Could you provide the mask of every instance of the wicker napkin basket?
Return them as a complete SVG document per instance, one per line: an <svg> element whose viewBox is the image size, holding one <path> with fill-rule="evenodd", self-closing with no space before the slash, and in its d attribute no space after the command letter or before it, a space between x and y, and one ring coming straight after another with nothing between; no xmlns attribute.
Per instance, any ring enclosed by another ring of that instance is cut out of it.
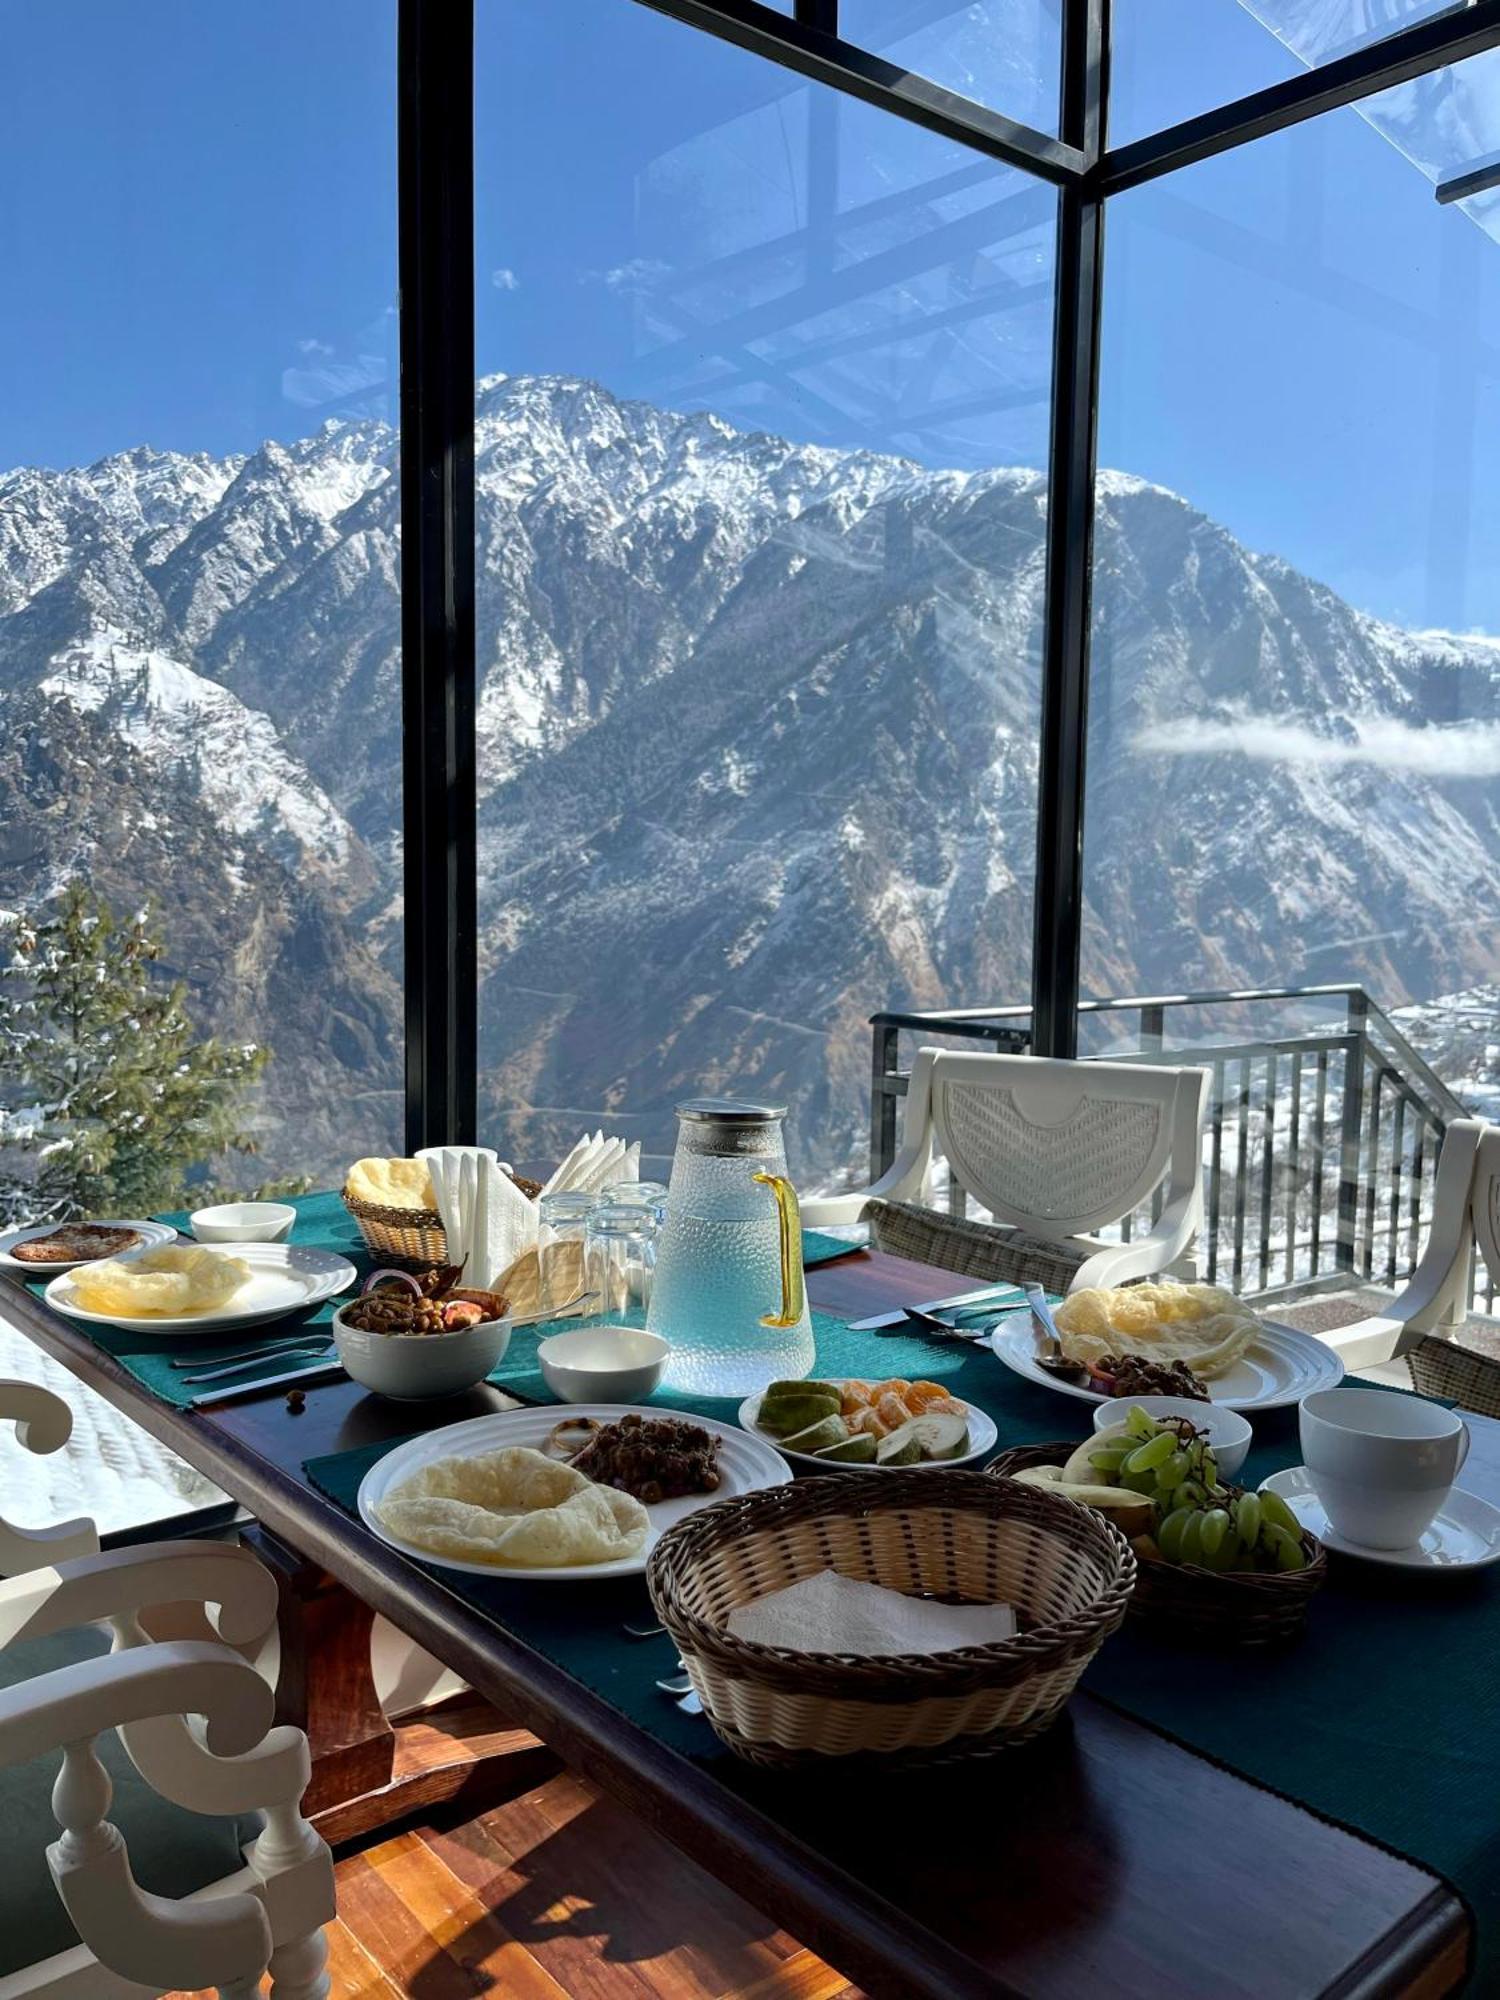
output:
<svg viewBox="0 0 1500 2000"><path fill-rule="evenodd" d="M1248 1648L1284 1643L1302 1633L1310 1601L1326 1580L1328 1559L1320 1541L1308 1533L1301 1538L1309 1563L1299 1572L1218 1572L1194 1565L1141 1560L1130 1605L1131 1613L1172 1637L1212 1646ZM1076 1440L1010 1448L990 1463L983 1476L1002 1478L1032 1466L1064 1463L1076 1448Z"/></svg>
<svg viewBox="0 0 1500 2000"><path fill-rule="evenodd" d="M367 1202L351 1194L346 1186L340 1198L359 1225L368 1252L381 1263L399 1268L441 1266L448 1262L446 1235L437 1209L390 1207ZM542 1184L513 1174L514 1184L533 1200L540 1194Z"/></svg>
<svg viewBox="0 0 1500 2000"><path fill-rule="evenodd" d="M689 1516L662 1536L647 1566L650 1593L716 1733L731 1750L755 1764L783 1768L852 1756L878 1758L882 1767L941 1764L1000 1751L1039 1734L1056 1718L1100 1644L1122 1623L1137 1565L1126 1540L1104 1518L1068 1501L970 1472L931 1468L813 1478L737 1496ZM794 1652L739 1640L724 1628L733 1608L827 1568L916 1596L1014 1605L1021 1629L1014 1639L928 1656L852 1657Z"/></svg>

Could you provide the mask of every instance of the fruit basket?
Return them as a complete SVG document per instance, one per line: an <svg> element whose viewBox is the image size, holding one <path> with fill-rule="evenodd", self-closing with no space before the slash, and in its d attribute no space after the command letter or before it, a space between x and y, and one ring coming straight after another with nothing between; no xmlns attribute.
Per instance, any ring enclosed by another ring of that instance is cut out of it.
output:
<svg viewBox="0 0 1500 2000"><path fill-rule="evenodd" d="M381 1264L417 1268L448 1264L446 1235L437 1209L389 1207L367 1202L351 1194L346 1187L342 1192L343 1203L358 1223L367 1249ZM518 1175L512 1175L515 1185L533 1201L541 1192L541 1184Z"/></svg>
<svg viewBox="0 0 1500 2000"><path fill-rule="evenodd" d="M1294 1572L1249 1570L1219 1571L1196 1565L1143 1557L1138 1564L1136 1585L1129 1604L1131 1613L1172 1636L1205 1644L1249 1648L1283 1643L1301 1634L1310 1602L1327 1577L1327 1558L1321 1542L1305 1532L1300 1539L1307 1566ZM1002 1480L1028 1468L1065 1463L1077 1447L1077 1440L1013 1447L989 1463L983 1476Z"/></svg>
<svg viewBox="0 0 1500 2000"><path fill-rule="evenodd" d="M1098 1647L1122 1623L1137 1567L1129 1544L1101 1515L1026 1487L962 1470L857 1471L751 1492L699 1511L665 1532L647 1568L651 1595L715 1731L732 1751L758 1765L789 1767L851 1757L878 1759L881 1768L939 1764L995 1753L1036 1736L1054 1721ZM1019 1632L1009 1640L932 1655L848 1656L794 1651L740 1640L725 1629L735 1607L830 1568L847 1577L946 1602L1008 1602L1016 1609Z"/></svg>

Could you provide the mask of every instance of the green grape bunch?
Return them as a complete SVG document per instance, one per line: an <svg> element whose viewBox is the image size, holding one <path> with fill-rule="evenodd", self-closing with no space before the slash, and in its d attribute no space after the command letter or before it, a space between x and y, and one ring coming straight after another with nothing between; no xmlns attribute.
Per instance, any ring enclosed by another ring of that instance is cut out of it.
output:
<svg viewBox="0 0 1500 2000"><path fill-rule="evenodd" d="M1084 1473L1100 1485L1117 1485L1151 1500L1155 1510L1151 1540L1162 1561L1223 1572L1297 1572L1308 1565L1300 1526L1286 1502L1273 1493L1252 1491L1222 1483L1208 1435L1196 1429L1189 1418L1156 1419L1139 1406L1129 1409L1122 1429L1111 1431L1079 1448L1064 1470L1064 1479Z"/></svg>

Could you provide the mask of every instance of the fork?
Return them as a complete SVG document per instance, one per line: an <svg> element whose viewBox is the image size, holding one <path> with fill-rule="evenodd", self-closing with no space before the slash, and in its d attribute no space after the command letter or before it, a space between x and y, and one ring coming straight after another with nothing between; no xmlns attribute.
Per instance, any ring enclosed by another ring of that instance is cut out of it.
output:
<svg viewBox="0 0 1500 2000"><path fill-rule="evenodd" d="M187 1374L182 1377L183 1385L193 1385L212 1382L259 1367L264 1356L258 1354L227 1365L194 1374ZM274 1362L291 1362L304 1355L311 1359L326 1352L329 1344L322 1342L281 1350L268 1357Z"/></svg>
<svg viewBox="0 0 1500 2000"><path fill-rule="evenodd" d="M206 1355L202 1354L172 1360L168 1365L174 1370L229 1364L237 1360L248 1362L263 1356L272 1357L317 1343L324 1344L332 1339L331 1333L325 1335L310 1331L300 1336L288 1337L254 1347L246 1346Z"/></svg>

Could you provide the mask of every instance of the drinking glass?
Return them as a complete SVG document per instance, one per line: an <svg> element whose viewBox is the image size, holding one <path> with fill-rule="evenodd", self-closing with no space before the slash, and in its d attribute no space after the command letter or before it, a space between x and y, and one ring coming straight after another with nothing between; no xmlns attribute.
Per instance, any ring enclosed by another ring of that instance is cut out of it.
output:
<svg viewBox="0 0 1500 2000"><path fill-rule="evenodd" d="M657 1227L653 1210L634 1202L596 1205L588 1215L585 1227L584 1269L586 1286L595 1296L588 1301L587 1311L604 1322L615 1322L631 1312L641 1312L650 1306Z"/></svg>
<svg viewBox="0 0 1500 2000"><path fill-rule="evenodd" d="M652 1211L658 1226L662 1221L668 1190L666 1184L655 1181L641 1180L612 1183L603 1189L600 1198L601 1205L638 1206Z"/></svg>
<svg viewBox="0 0 1500 2000"><path fill-rule="evenodd" d="M540 1197L538 1250L540 1299L543 1309L560 1309L583 1287L585 1224L597 1198L591 1194L567 1191ZM594 1302L584 1300L583 1307L586 1313Z"/></svg>

